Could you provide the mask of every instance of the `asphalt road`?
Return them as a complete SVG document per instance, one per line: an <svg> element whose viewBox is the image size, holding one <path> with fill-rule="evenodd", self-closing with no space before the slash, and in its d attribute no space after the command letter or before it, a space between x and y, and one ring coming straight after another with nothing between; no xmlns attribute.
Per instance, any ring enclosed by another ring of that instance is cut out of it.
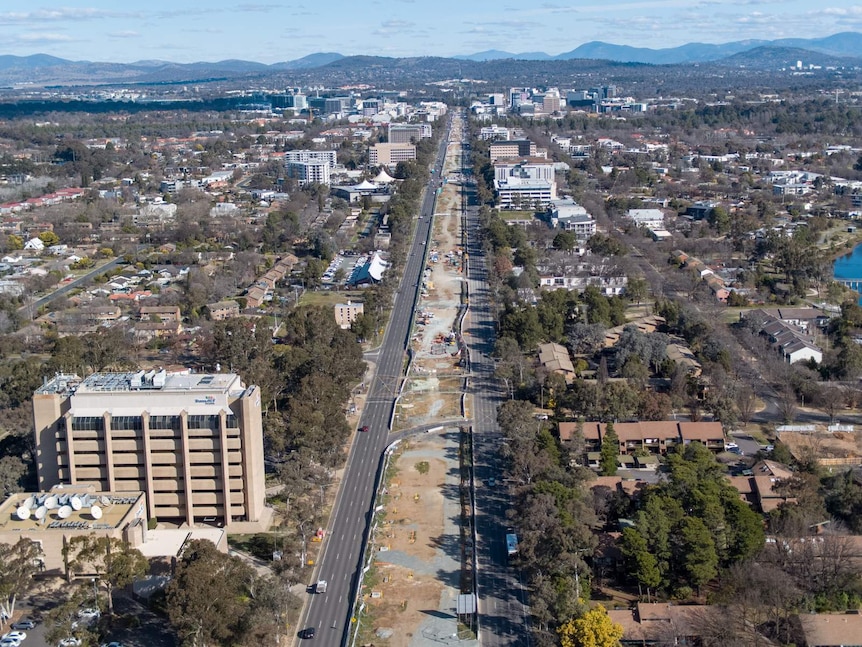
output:
<svg viewBox="0 0 862 647"><path fill-rule="evenodd" d="M97 276L107 272L125 260L119 257L99 267L92 270L55 290L49 294L34 300L19 308L19 312L26 313L31 316L37 312L39 308L79 287L81 287Z"/></svg>
<svg viewBox="0 0 862 647"><path fill-rule="evenodd" d="M469 311L464 325L465 339L470 350L472 410L467 412L473 419L474 454L476 490L476 521L477 535L479 638L482 646L525 646L530 644L526 593L521 584L518 571L509 566L505 538L508 526L506 512L511 506L511 499L503 480L503 465L500 453L503 437L497 424L496 410L506 397L500 381L494 377L494 363L491 357L496 333L494 315L491 306L483 250L478 235L478 206L468 206L466 220L468 235L468 267Z"/></svg>
<svg viewBox="0 0 862 647"><path fill-rule="evenodd" d="M368 425L369 431L355 435L318 563L317 578L328 581L327 593L312 594L300 624L300 630L316 628L315 644L330 646L346 644L351 626L352 606L361 577L361 568L372 512L373 495L383 452L389 441L389 424L402 379L407 345L411 332L414 311L417 305L440 172L448 141L448 135L442 138L437 160L422 202L414 240L406 264L401 284L396 293L391 318L377 356L377 369L359 422L360 426Z"/></svg>

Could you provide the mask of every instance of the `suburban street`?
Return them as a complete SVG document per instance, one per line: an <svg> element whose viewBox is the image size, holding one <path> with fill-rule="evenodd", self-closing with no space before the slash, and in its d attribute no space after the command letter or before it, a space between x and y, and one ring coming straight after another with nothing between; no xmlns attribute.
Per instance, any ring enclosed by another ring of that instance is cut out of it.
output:
<svg viewBox="0 0 862 647"><path fill-rule="evenodd" d="M25 313L31 318L38 312L39 308L64 295L75 289L83 286L96 277L109 271L120 264L125 262L124 258L118 257L94 269L47 294L30 302L19 308L19 312Z"/></svg>
<svg viewBox="0 0 862 647"><path fill-rule="evenodd" d="M420 279L424 266L440 171L448 143L448 135L444 135L427 189L423 198L415 235L407 260L400 288L396 292L391 318L378 353L376 372L359 422L360 426L368 425L369 432L355 434L316 571L316 579L328 581L327 593L311 595L299 626L301 631L314 627L316 631L315 643L328 646L346 644L351 626L352 605L362 576L361 567L372 514L372 503L383 451L389 442L389 427L395 401L401 385L407 344L410 335L414 311L418 300Z"/></svg>
<svg viewBox="0 0 862 647"><path fill-rule="evenodd" d="M525 591L520 584L518 572L509 566L505 538L507 527L506 513L510 506L510 498L504 481L500 450L503 438L496 421L496 410L505 397L502 385L494 376L494 363L490 355L493 349L495 336L495 322L490 302L482 244L479 238L478 206L468 206L466 217L469 260L468 264L469 308L464 327L465 339L470 350L472 410L467 412L473 419L474 454L476 489L476 522L477 532L479 639L483 646L529 645L530 641Z"/></svg>

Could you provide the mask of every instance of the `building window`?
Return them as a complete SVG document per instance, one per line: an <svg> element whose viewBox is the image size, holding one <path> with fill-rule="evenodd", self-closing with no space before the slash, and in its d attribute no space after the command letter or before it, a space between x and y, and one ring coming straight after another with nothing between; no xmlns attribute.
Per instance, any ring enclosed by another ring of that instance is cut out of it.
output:
<svg viewBox="0 0 862 647"><path fill-rule="evenodd" d="M236 415L228 414L226 417L225 426L229 429L238 429L239 427L238 421Z"/></svg>
<svg viewBox="0 0 862 647"><path fill-rule="evenodd" d="M191 429L208 429L217 430L220 428L219 421L219 416L215 415L189 415L187 420L188 428Z"/></svg>
<svg viewBox="0 0 862 647"><path fill-rule="evenodd" d="M111 428L114 430L143 430L142 418L139 416L117 416L111 418Z"/></svg>
<svg viewBox="0 0 862 647"><path fill-rule="evenodd" d="M83 431L85 430L104 431L104 418L100 416L83 416L79 417L73 417L72 422L72 431Z"/></svg>
<svg viewBox="0 0 862 647"><path fill-rule="evenodd" d="M179 431L181 427L180 418L179 416L151 416L149 420L149 426L151 430L170 430Z"/></svg>

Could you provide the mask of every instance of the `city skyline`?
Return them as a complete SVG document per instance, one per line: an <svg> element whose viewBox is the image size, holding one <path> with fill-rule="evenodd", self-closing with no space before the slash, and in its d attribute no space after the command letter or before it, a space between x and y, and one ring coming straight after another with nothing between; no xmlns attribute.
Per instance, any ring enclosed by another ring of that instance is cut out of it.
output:
<svg viewBox="0 0 862 647"><path fill-rule="evenodd" d="M205 6L157 0L140 7L99 0L33 7L30 3L14 0L0 9L0 29L5 45L2 53L24 56L40 53L68 59L128 63L145 60L161 60L183 63L237 59L267 63L294 60L315 52L393 56L458 56L496 48L516 53L541 51L554 56L596 39L616 44L659 49L692 42L717 43L751 39L816 38L846 31L862 31L862 4L833 0L817 7L800 0L610 0L572 4L545 2L535 5L498 5L487 0L477 0L467 5L446 0L430 5L409 0L375 1L359 4L345 0L331 0L320 8L309 2L286 7L271 3L234 3L212 0Z"/></svg>

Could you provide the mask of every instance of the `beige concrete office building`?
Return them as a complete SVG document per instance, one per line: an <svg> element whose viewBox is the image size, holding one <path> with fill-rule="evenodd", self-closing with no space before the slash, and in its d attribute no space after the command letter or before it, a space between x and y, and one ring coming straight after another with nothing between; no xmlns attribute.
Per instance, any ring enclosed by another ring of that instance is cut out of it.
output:
<svg viewBox="0 0 862 647"><path fill-rule="evenodd" d="M265 521L272 510L265 507L263 446L260 389L255 386L246 387L236 374L168 373L161 371L129 373L98 373L82 379L74 375L57 375L36 391L33 400L39 487L43 492L59 484L91 484L100 491L116 493L140 491L146 493L147 517L193 525L200 522L224 524Z"/></svg>

